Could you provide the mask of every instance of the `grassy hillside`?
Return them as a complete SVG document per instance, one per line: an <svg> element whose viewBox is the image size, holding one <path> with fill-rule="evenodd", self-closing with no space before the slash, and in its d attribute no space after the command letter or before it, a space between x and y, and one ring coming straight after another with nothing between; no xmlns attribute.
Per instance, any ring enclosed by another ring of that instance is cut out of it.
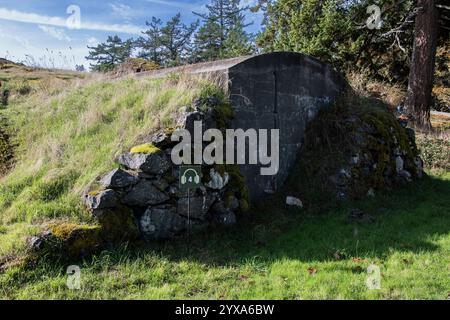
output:
<svg viewBox="0 0 450 320"><path fill-rule="evenodd" d="M0 115L9 120L16 164L0 181L0 298L30 299L43 298L215 298L220 299L243 298L317 299L322 298L446 299L450 288L449 276L450 268L450 176L448 171L436 171L419 183L391 193L377 193L376 197L325 211L320 215L310 215L308 211L287 209L281 196L272 197L250 212L239 225L231 229L209 230L191 237L147 245L140 244L107 250L85 261L70 261L82 267L81 290L69 290L66 286L66 264L44 260L33 266L20 264L27 236L37 233L43 224L56 220L66 220L90 223L91 219L81 204L81 194L96 177L116 166L114 159L120 153L144 141L146 136L158 128L172 126L178 109L198 97L218 89L205 80L186 79L173 76L166 79L129 79L116 81L80 74L27 69L22 66L14 66L16 73L7 68L0 71L0 77L13 91L7 107L0 110ZM366 286L367 266L376 264L381 270L381 290L369 290ZM347 217L350 208L358 208L373 217L373 222L349 223ZM429 149L430 164L437 157L444 167L449 162L441 156L439 145Z"/></svg>
<svg viewBox="0 0 450 320"><path fill-rule="evenodd" d="M84 190L94 179L115 167L115 156L142 141L144 137L160 127L171 127L178 108L191 103L194 98L212 88L205 80L184 79L173 76L166 79L150 79L110 81L103 78L81 80L77 78L53 84L50 91L41 91L38 86L26 95L14 95L10 100L7 108L0 111L3 116L11 123L13 140L15 145L15 167L0 180L0 225L4 232L0 233L0 256L13 253L23 241L21 236L39 228L34 227L53 219L67 219L85 222L90 222L90 216L81 204L81 196Z"/></svg>

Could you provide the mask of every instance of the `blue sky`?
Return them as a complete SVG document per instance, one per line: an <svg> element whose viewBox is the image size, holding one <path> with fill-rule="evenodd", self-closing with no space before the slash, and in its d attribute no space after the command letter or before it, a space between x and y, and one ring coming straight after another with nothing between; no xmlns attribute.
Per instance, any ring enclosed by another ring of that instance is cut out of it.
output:
<svg viewBox="0 0 450 320"><path fill-rule="evenodd" d="M197 19L191 11L203 12L209 0L113 0L109 1L73 0L0 0L0 57L16 61L24 61L28 55L41 65L49 67L68 68L73 68L75 64L84 64L87 68L89 64L84 58L88 52L87 45L94 45L105 40L108 35L117 34L123 38L138 37L141 31L145 29L145 21L155 16L165 21L180 11L185 24ZM256 32L259 28L261 19L260 15L248 13L247 22L255 22L249 28L249 32ZM242 0L242 3L251 4L256 0Z"/></svg>

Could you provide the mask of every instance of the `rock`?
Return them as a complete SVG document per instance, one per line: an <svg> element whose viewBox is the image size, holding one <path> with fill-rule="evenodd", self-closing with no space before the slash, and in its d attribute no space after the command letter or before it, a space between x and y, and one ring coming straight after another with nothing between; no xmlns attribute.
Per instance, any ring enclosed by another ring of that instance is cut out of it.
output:
<svg viewBox="0 0 450 320"><path fill-rule="evenodd" d="M203 123L204 116L203 112L199 111L194 111L190 112L184 112L178 120L178 125L181 129L185 129L189 131L192 135L194 132L194 122L197 121L202 121L202 125Z"/></svg>
<svg viewBox="0 0 450 320"><path fill-rule="evenodd" d="M45 231L39 235L30 237L26 240L27 244L31 251L35 252L39 252L47 248L52 240L54 240L53 237L52 233L48 230L46 231Z"/></svg>
<svg viewBox="0 0 450 320"><path fill-rule="evenodd" d="M404 162L401 156L397 156L396 159L396 172L399 173L403 170L404 164Z"/></svg>
<svg viewBox="0 0 450 320"><path fill-rule="evenodd" d="M400 170L398 173L398 175L402 178L404 178L407 182L411 181L411 174L406 170Z"/></svg>
<svg viewBox="0 0 450 320"><path fill-rule="evenodd" d="M166 179L162 178L160 178L152 181L153 185L161 191L165 191L169 186L169 184Z"/></svg>
<svg viewBox="0 0 450 320"><path fill-rule="evenodd" d="M356 155L352 155L350 162L351 164L356 165L360 162L360 158L358 154L354 154Z"/></svg>
<svg viewBox="0 0 450 320"><path fill-rule="evenodd" d="M212 189L220 190L224 188L227 184L229 181L229 175L226 171L223 176L223 178L220 173L214 170L214 168L211 168L210 171L209 176L210 174L211 181L206 184L206 186Z"/></svg>
<svg viewBox="0 0 450 320"><path fill-rule="evenodd" d="M211 210L213 218L213 222L218 224L225 225L231 225L236 223L236 216L234 212L229 208L227 208L227 207L223 201L217 201L211 208Z"/></svg>
<svg viewBox="0 0 450 320"><path fill-rule="evenodd" d="M97 192L91 192L85 196L85 203L88 208L92 210L108 208L112 208L116 207L119 203L118 196L114 190L108 189L103 191Z"/></svg>
<svg viewBox="0 0 450 320"><path fill-rule="evenodd" d="M230 210L226 210L226 211L214 215L214 222L218 223L219 224L227 226L236 224L237 221L236 216L234 212Z"/></svg>
<svg viewBox="0 0 450 320"><path fill-rule="evenodd" d="M286 205L292 206L296 206L300 208L303 208L303 204L301 200L295 197L291 196L287 196L286 199Z"/></svg>
<svg viewBox="0 0 450 320"><path fill-rule="evenodd" d="M145 240L149 241L152 240L165 239L170 238L187 229L188 224L186 219L176 214L176 210L173 206L167 205L161 205L163 206L151 207L147 209L140 219L139 223L140 229Z"/></svg>
<svg viewBox="0 0 450 320"><path fill-rule="evenodd" d="M150 139L151 142L155 147L160 148L166 148L175 144L171 140L171 135L163 131L159 131L151 136Z"/></svg>
<svg viewBox="0 0 450 320"><path fill-rule="evenodd" d="M101 180L101 184L102 184L104 188L109 189L120 188L124 188L136 183L138 179L136 177L121 169L114 169L109 173L102 178Z"/></svg>
<svg viewBox="0 0 450 320"><path fill-rule="evenodd" d="M124 204L131 206L135 206L146 207L146 206L160 204L169 200L169 196L167 194L160 191L155 187L151 181L145 180L140 180L131 190L122 200Z"/></svg>
<svg viewBox="0 0 450 320"><path fill-rule="evenodd" d="M227 206L230 210L234 211L238 209L239 209L240 205L239 200L233 195L228 197L226 203L227 201Z"/></svg>
<svg viewBox="0 0 450 320"><path fill-rule="evenodd" d="M418 178L422 178L423 176L423 171L424 173L423 166L423 162L421 158L419 157L415 157L414 159L414 163L416 167L416 173Z"/></svg>
<svg viewBox="0 0 450 320"><path fill-rule="evenodd" d="M205 194L207 195L188 198L187 197L178 199L177 204L177 212L179 215L187 217L189 213L189 217L192 219L205 220L207 214L211 206L216 199L215 196L210 193ZM189 206L187 205L189 200ZM189 212L188 211L189 207Z"/></svg>
<svg viewBox="0 0 450 320"><path fill-rule="evenodd" d="M102 238L107 242L118 243L126 241L132 241L138 239L140 235L137 223L134 216L133 212L125 206L120 206L113 209L101 209L93 211L93 215L101 226L102 227L101 234Z"/></svg>
<svg viewBox="0 0 450 320"><path fill-rule="evenodd" d="M141 170L146 173L153 174L163 174L172 166L168 159L166 155L162 152L154 152L152 153L126 153L121 155L118 159L119 163L130 169L135 170Z"/></svg>
<svg viewBox="0 0 450 320"><path fill-rule="evenodd" d="M47 230L35 237L29 238L27 242L32 253L40 257L44 257L57 260L64 259L77 259L91 254L98 251L102 247L103 243L100 235L101 227L97 225L81 225L73 223L61 222L53 223L47 226Z"/></svg>

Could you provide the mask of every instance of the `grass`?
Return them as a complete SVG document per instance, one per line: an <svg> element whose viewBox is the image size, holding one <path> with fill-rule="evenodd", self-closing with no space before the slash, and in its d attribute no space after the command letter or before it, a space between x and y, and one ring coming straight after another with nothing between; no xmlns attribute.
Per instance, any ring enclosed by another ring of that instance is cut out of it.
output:
<svg viewBox="0 0 450 320"><path fill-rule="evenodd" d="M416 184L394 192L388 192L332 210L321 215L309 216L306 212L285 209L280 198L268 199L272 204L253 211L239 226L231 229L221 229L167 242L105 251L89 260L75 263L81 267L81 290L69 290L66 286L66 265L43 262L33 268L13 267L0 275L0 297L10 299L126 299L357 299L446 299L450 288L450 196L450 173L428 177ZM349 224L345 216L351 207L357 207L374 216L375 222L364 224ZM381 290L370 290L366 287L367 269L373 263L381 270Z"/></svg>
<svg viewBox="0 0 450 320"><path fill-rule="evenodd" d="M189 104L205 90L210 90L210 82L205 79L179 77L175 79L140 79L110 80L100 77L90 76L89 79L72 79L52 83L48 90L43 91L33 87L26 95L12 94L7 108L0 110L0 117L5 117L13 129L11 133L12 144L17 146L14 151L15 161L14 167L4 176L0 177L0 227L8 230L8 241L4 242L0 241L0 261L3 256L22 255L25 249L23 226L39 226L54 220L66 220L90 224L93 220L82 204L82 194L95 179L117 166L114 159L121 153L127 151L132 147L143 143L148 135L160 128L173 127L178 109ZM44 77L40 82L52 81ZM42 70L36 70L37 75L41 75ZM14 241L14 246L8 245Z"/></svg>
<svg viewBox="0 0 450 320"><path fill-rule="evenodd" d="M16 129L15 138L18 147L15 153L17 162L13 170L1 180L0 193L0 219L1 223L24 222L34 223L42 219L64 218L69 217L83 220L87 218L79 198L87 185L98 177L116 166L114 159L120 153L129 150L156 129L173 125L177 109L188 104L201 93L202 87L198 80L180 80L175 83L162 80L137 80L130 79L110 82L95 82L85 85L79 85L72 89L48 96L37 93L15 104L13 100L10 106L2 112Z"/></svg>

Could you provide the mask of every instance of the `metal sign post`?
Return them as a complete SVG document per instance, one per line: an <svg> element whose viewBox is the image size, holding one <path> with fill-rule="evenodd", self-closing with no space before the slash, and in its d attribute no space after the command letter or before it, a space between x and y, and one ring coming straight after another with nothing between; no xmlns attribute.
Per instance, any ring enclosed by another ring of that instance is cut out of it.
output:
<svg viewBox="0 0 450 320"><path fill-rule="evenodd" d="M190 209L190 190L195 189L200 186L202 173L201 172L201 166L180 166L180 190L182 191L187 190L187 207L188 215L187 213L188 221L188 238L191 232Z"/></svg>

